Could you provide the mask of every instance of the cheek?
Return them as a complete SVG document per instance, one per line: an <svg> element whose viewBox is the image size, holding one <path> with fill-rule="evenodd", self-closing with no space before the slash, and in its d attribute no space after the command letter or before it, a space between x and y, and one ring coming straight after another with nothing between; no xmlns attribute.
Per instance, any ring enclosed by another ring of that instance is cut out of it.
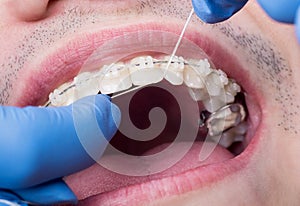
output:
<svg viewBox="0 0 300 206"><path fill-rule="evenodd" d="M293 137L286 137L280 142L283 142L282 146L284 151L282 152L282 156L281 160L284 166L281 170L283 173L283 178L285 178L286 182L291 183L289 184L299 188L297 189L299 192L300 184L300 178L299 180L300 168L299 160L300 154L300 140L299 136L295 136Z"/></svg>

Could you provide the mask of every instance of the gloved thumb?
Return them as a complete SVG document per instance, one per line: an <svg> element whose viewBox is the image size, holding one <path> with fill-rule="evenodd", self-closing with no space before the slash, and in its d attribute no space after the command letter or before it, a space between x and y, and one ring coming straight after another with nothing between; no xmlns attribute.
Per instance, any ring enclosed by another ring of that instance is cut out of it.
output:
<svg viewBox="0 0 300 206"><path fill-rule="evenodd" d="M100 158L110 139L116 133L120 120L120 111L116 105L112 104L108 96L101 95L86 97L69 106L56 108L52 107L46 108L28 107L24 108L8 107L0 107L0 143L1 147L0 154L0 188L5 188L14 189L25 188L73 173L88 167L94 163L96 158Z"/></svg>

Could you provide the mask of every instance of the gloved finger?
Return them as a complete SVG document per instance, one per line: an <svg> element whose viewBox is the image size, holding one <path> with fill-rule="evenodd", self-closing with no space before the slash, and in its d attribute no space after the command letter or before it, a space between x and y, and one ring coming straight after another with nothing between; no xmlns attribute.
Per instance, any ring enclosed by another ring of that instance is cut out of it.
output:
<svg viewBox="0 0 300 206"><path fill-rule="evenodd" d="M26 206L29 204L22 203L21 204L20 199L16 194L9 192L11 191L5 190L1 190L0 188L0 206L8 206L15 205Z"/></svg>
<svg viewBox="0 0 300 206"><path fill-rule="evenodd" d="M258 2L261 6L266 12L270 17L277 21L285 23L294 23L295 21L296 13L297 9L300 4L300 0L271 0L273 1L267 0L258 0Z"/></svg>
<svg viewBox="0 0 300 206"><path fill-rule="evenodd" d="M98 151L99 159L109 140L115 133L120 120L120 111L117 106L111 103L109 97L104 95L97 95L84 98L67 107L53 108L47 108L27 107L22 109L13 107L0 107L0 144L2 149L0 151L0 188L4 188L17 189L30 187L44 182L70 174L88 167L94 163L94 159L92 159L83 146L82 141L85 141L85 145L89 145L89 149ZM79 130L80 135L76 134Z"/></svg>
<svg viewBox="0 0 300 206"><path fill-rule="evenodd" d="M207 23L217 23L225 20L229 18L234 14L240 10L247 2L247 0L196 0L192 0L192 2L195 12L199 18L203 21Z"/></svg>
<svg viewBox="0 0 300 206"><path fill-rule="evenodd" d="M44 205L65 204L76 204L77 202L77 198L74 194L65 183L61 180L55 180L41 185L26 189L22 190L15 190L14 193L18 195L21 199L25 200L30 203L34 205Z"/></svg>
<svg viewBox="0 0 300 206"><path fill-rule="evenodd" d="M300 42L300 5L299 5L297 10L295 24L296 28L296 32L299 44Z"/></svg>

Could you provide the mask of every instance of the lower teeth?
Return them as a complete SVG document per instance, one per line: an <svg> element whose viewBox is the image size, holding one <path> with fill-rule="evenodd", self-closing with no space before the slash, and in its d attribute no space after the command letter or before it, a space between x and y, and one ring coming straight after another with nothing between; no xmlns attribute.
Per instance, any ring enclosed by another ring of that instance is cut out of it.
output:
<svg viewBox="0 0 300 206"><path fill-rule="evenodd" d="M186 61L181 57L174 57L167 71L165 71L168 61L170 57L166 57L162 60L153 59L151 56L134 58L129 64L120 63L104 66L99 70L91 73L89 72L81 73L71 82L63 84L49 95L49 101L45 106L65 106L70 104L77 100L86 96L98 94L99 90L103 94L108 94L120 92L131 88L135 86L147 85L157 83L165 79L173 85L181 85L184 83L188 88L191 98L195 101L202 101L204 107L210 114L203 125L207 126L210 139L227 148L235 142L243 141L245 135L247 130L247 125L244 120L246 116L245 111L243 106L239 104L232 104L235 100L235 96L241 91L241 87L232 79L229 79L226 74L221 70L212 69L207 59L198 61L192 60ZM235 106L239 111L233 111ZM218 138L222 133L222 137Z"/></svg>

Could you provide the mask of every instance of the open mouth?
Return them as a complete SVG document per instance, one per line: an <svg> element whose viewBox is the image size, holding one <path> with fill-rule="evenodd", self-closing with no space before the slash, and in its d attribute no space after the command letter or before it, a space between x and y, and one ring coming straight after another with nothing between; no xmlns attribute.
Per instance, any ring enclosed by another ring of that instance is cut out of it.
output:
<svg viewBox="0 0 300 206"><path fill-rule="evenodd" d="M58 81L48 80L50 86L42 93L46 94L53 90L49 97L48 106L60 106L67 105L82 97L98 93L113 94L129 89L133 86L150 85L132 94L128 94L111 100L120 107L123 115L119 131L111 142L99 165L95 165L86 170L66 178L66 181L84 205L99 203L103 205L120 202L134 205L145 204L156 199L174 195L178 195L223 179L236 171L240 170L246 165L254 150L257 137L257 133L261 118L260 108L250 82L247 78L247 74L242 72L236 60L225 53L223 49L196 32L190 31L178 52L178 56L173 59L168 71L163 71L178 37L173 32L157 30L157 24L154 30L146 30L122 35L106 43L101 42L100 51L96 57L82 63L80 68L84 68L78 75L79 67L64 78ZM149 112L156 106L164 110L164 115L148 119ZM47 96L43 97L32 101L39 104L45 103ZM201 158L200 152L205 147L208 152L205 158ZM156 155L155 161L142 159L144 157ZM139 159L132 165L129 156ZM140 130L148 130L147 136L142 134ZM183 121L186 128L181 131ZM122 51L115 45L122 45ZM128 40L128 45L124 44L124 39ZM160 155L164 150L171 150ZM96 68L103 73L95 72ZM186 182L193 182L192 186ZM133 122L128 126L129 120ZM130 47L131 53L127 53ZM133 125L136 129L131 130Z"/></svg>

